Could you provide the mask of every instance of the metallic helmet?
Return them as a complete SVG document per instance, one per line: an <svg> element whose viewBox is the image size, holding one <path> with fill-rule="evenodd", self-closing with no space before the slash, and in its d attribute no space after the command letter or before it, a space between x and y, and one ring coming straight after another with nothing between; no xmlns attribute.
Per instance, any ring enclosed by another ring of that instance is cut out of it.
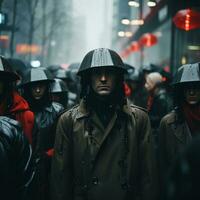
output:
<svg viewBox="0 0 200 200"><path fill-rule="evenodd" d="M122 71L120 72L125 73L126 71L126 69L122 60L118 54L114 51L106 48L99 48L94 50L93 50L86 54L86 55L83 59L79 68L79 70L77 74L78 75L82 76L84 73L89 71L94 68L105 67L113 67L117 70Z"/></svg>
<svg viewBox="0 0 200 200"><path fill-rule="evenodd" d="M60 65L51 65L47 67L48 70L52 75L54 79L56 76L57 71L62 68L61 67Z"/></svg>
<svg viewBox="0 0 200 200"><path fill-rule="evenodd" d="M57 93L68 92L68 90L67 86L63 80L59 79L53 79L56 80L52 83L51 84L51 93Z"/></svg>
<svg viewBox="0 0 200 200"><path fill-rule="evenodd" d="M194 82L200 82L200 63L195 63L193 64L186 64L181 66L178 70L174 78L174 80L172 84L174 86L180 86L178 85Z"/></svg>
<svg viewBox="0 0 200 200"><path fill-rule="evenodd" d="M63 69L58 69L55 74L55 78L62 79L67 79L66 71Z"/></svg>
<svg viewBox="0 0 200 200"><path fill-rule="evenodd" d="M19 79L20 79L18 75L16 74L12 68L12 66L10 62L7 60L9 59L7 59L2 56L0 56L0 79L3 79L9 81L15 81Z"/></svg>
<svg viewBox="0 0 200 200"><path fill-rule="evenodd" d="M52 82L54 81L51 74L50 73L46 68L39 67L37 68L31 68L27 70L22 80L21 86L27 85L28 84L37 82L41 81L48 82Z"/></svg>

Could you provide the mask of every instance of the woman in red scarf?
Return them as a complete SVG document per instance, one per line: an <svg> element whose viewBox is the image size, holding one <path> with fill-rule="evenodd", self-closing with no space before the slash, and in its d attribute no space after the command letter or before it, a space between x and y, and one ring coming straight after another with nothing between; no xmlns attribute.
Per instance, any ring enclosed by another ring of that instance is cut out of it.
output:
<svg viewBox="0 0 200 200"><path fill-rule="evenodd" d="M19 78L17 74L12 71L12 67L10 63L7 58L1 57L0 58L0 115L2 116L6 116L10 118L14 119L21 123L24 132L26 136L30 143L31 145L32 141L32 135L34 124L34 116L33 112L31 112L28 104L24 98L19 95L15 90L14 92L14 84Z"/></svg>
<svg viewBox="0 0 200 200"><path fill-rule="evenodd" d="M161 120L159 131L159 163L161 183L165 182L165 178L166 173L170 168L173 164L175 159L184 149L196 136L200 134L200 63L193 64L189 64L181 66L178 70L173 82L174 108L175 109Z"/></svg>

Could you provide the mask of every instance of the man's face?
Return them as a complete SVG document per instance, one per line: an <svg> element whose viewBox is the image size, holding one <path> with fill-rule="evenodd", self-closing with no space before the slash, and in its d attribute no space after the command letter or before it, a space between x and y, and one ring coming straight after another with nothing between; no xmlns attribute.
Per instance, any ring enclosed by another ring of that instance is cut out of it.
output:
<svg viewBox="0 0 200 200"><path fill-rule="evenodd" d="M106 96L110 95L113 91L115 87L117 78L117 73L114 69L110 69L98 68L99 69L94 69L91 73L91 84L93 89L98 95L102 96Z"/></svg>
<svg viewBox="0 0 200 200"><path fill-rule="evenodd" d="M200 88L198 87L194 87L190 86L190 87L184 89L184 94L186 102L191 105L198 104L196 103L200 102Z"/></svg>
<svg viewBox="0 0 200 200"><path fill-rule="evenodd" d="M37 84L33 84L31 87L31 92L33 97L37 100L41 99L43 96L47 87L44 83L35 83Z"/></svg>

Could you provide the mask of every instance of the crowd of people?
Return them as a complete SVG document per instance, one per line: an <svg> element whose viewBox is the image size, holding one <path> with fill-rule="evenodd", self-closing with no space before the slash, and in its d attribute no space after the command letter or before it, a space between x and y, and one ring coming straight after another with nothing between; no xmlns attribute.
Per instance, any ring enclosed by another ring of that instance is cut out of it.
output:
<svg viewBox="0 0 200 200"><path fill-rule="evenodd" d="M133 200L168 200L199 199L198 187L200 139L197 135L200 131L200 63L190 63L180 66L174 76L160 67L153 64L142 66L138 69L122 61L120 57L115 51L105 48L98 48L87 53L81 63L73 63L65 70L59 65L36 67L29 66L19 59L0 57L0 170L0 177L1 181L0 188L2 200L71 200Z"/></svg>

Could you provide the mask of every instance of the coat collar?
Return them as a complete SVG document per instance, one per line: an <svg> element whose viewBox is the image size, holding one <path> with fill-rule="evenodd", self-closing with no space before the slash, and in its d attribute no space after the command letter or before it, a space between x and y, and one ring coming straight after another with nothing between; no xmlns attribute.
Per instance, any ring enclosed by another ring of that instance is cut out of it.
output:
<svg viewBox="0 0 200 200"><path fill-rule="evenodd" d="M85 100L83 99L81 99L78 109L79 112L77 113L76 118L77 119L79 119L84 118L89 116L89 112L86 107Z"/></svg>
<svg viewBox="0 0 200 200"><path fill-rule="evenodd" d="M179 141L185 144L190 140L191 136L191 134L187 125L186 122L178 123L178 117L176 112L174 111L175 112L171 112L173 113L172 117L169 118L167 123L170 124L173 130L173 133Z"/></svg>
<svg viewBox="0 0 200 200"><path fill-rule="evenodd" d="M89 116L90 113L89 112L86 107L85 102L85 100L83 99L81 99L78 110L79 110L79 111L76 116L76 119L84 118ZM127 114L130 115L132 115L132 111L130 102L126 99L126 103L123 107L122 111Z"/></svg>
<svg viewBox="0 0 200 200"><path fill-rule="evenodd" d="M132 114L133 108L131 106L131 102L127 99L126 98L126 102L123 107L122 111L127 114L131 116Z"/></svg>

